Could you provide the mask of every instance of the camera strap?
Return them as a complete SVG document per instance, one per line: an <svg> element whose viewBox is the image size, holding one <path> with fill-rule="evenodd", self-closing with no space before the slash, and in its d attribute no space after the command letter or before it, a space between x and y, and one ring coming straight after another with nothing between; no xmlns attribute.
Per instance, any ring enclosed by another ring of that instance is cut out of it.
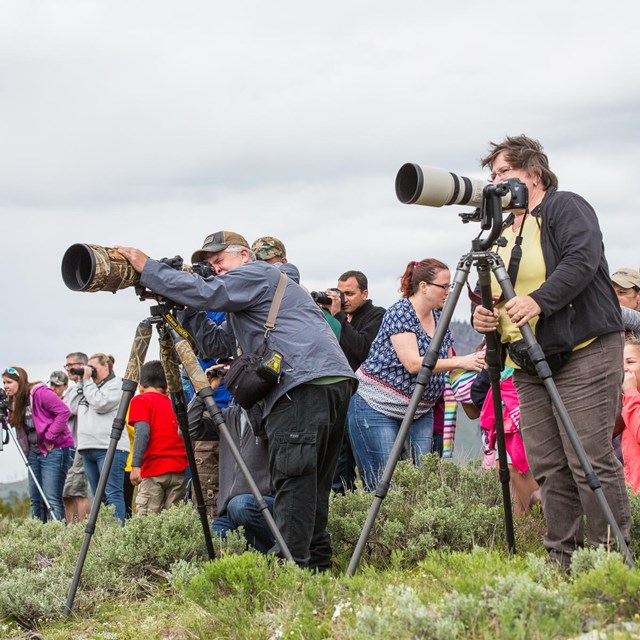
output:
<svg viewBox="0 0 640 640"><path fill-rule="evenodd" d="M288 276L281 272L280 277L273 300L270 307L267 319L264 325L265 330L264 337L266 343L272 331L275 327L275 323L287 284Z"/></svg>
<svg viewBox="0 0 640 640"><path fill-rule="evenodd" d="M522 223L519 228L518 234L515 239L515 243L511 251L509 263L507 270L512 286L515 287L521 259L522 257L522 253L523 229L529 213L526 209ZM502 292L495 304L501 303L504 299L504 295ZM512 224L513 220L508 220L506 225Z"/></svg>

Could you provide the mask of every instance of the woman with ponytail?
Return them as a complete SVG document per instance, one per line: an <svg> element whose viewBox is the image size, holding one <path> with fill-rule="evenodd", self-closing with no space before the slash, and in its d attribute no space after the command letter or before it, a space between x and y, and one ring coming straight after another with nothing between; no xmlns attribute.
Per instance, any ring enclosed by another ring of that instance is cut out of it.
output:
<svg viewBox="0 0 640 640"><path fill-rule="evenodd" d="M22 367L10 367L5 369L2 375L4 389L10 401L9 410L9 422L15 428L19 444L57 520L65 521L65 514L62 496L66 475L71 463L70 447L75 443L67 424L70 413L68 408L52 389L41 382L29 382L27 373ZM29 474L29 489L32 517L46 522L49 514L38 487Z"/></svg>
<svg viewBox="0 0 640 640"><path fill-rule="evenodd" d="M388 309L367 358L356 373L359 380L358 392L352 397L349 413L349 432L360 476L366 488L373 491L384 469L416 385L416 380L424 356L429 347L451 286L450 271L444 263L432 257L418 262L410 261L401 278L400 289L402 298ZM430 453L433 430L433 417L432 408L443 392L445 371L461 368L478 372L484 365L484 356L480 353L463 356L452 356L453 338L447 329L432 376L418 405L409 434L410 454L415 464L420 464L419 456Z"/></svg>

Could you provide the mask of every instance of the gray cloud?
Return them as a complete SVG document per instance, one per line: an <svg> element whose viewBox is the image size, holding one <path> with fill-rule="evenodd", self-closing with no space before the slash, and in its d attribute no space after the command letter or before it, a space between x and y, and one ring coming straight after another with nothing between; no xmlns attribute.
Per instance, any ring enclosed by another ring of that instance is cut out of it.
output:
<svg viewBox="0 0 640 640"><path fill-rule="evenodd" d="M635 27L639 11L637 2L565 4L543 0L533 5L464 2L388 4L330 1L314 7L294 1L233 3L142 1L25 3L15 0L0 7L0 182L2 281L2 363L24 365L33 378L46 378L73 349L114 353L117 373L123 372L135 326L149 311L130 290L113 295L68 292L60 279L60 258L75 241L139 246L154 257L190 254L212 230L232 227L251 239L267 233L282 238L310 290L330 286L345 269L358 268L368 273L372 298L385 306L398 297L397 280L409 260L435 255L454 267L478 230L460 223L454 210L399 205L394 194L395 172L407 161L439 166L476 178L484 175L477 164L489 141L523 132L542 140L563 188L583 194L599 212L611 267L639 265L633 234L638 229L634 189L639 161L639 91ZM455 316L466 320L466 302Z"/></svg>

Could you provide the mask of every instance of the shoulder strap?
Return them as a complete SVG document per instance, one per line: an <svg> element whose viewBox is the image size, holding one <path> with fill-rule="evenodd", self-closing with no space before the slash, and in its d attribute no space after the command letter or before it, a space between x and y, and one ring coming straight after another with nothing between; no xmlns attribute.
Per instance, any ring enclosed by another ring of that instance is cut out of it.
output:
<svg viewBox="0 0 640 640"><path fill-rule="evenodd" d="M528 209L524 215L523 220L519 229L519 233L515 239L515 243L511 252L509 264L507 268L507 272L513 287L515 287L521 259L522 255L522 248L521 248L523 237L522 237L524 225L529 214ZM504 300L504 295L502 292L496 304Z"/></svg>
<svg viewBox="0 0 640 640"><path fill-rule="evenodd" d="M279 309L287 284L288 278L284 273L280 273L280 277L273 300L270 307L267 319L264 326L265 328L265 332L264 336L266 340L275 326L276 319Z"/></svg>

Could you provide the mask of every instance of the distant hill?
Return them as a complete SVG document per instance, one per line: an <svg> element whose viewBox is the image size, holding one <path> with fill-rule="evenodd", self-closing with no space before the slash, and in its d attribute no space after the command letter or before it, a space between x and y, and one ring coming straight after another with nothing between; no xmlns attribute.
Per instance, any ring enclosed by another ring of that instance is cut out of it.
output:
<svg viewBox="0 0 640 640"><path fill-rule="evenodd" d="M455 350L458 355L465 355L476 351L479 344L483 340L483 335L475 331L469 322L464 321L452 320L450 323L450 329L455 341Z"/></svg>
<svg viewBox="0 0 640 640"><path fill-rule="evenodd" d="M6 483L0 483L0 498L4 501L10 501L14 495L19 498L21 498L28 495L28 479L24 479L16 482Z"/></svg>

